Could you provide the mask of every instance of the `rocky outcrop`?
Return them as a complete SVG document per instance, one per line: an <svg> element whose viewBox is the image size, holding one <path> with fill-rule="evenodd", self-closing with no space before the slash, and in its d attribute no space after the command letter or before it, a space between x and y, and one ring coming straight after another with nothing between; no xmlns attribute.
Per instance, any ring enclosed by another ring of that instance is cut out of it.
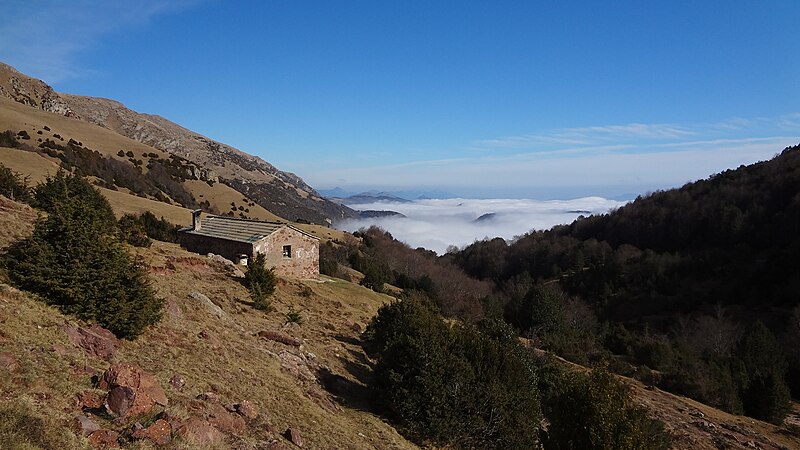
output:
<svg viewBox="0 0 800 450"><path fill-rule="evenodd" d="M98 386L109 391L105 398L104 405L108 413L119 418L135 417L150 412L156 404L163 406L168 405L168 400L162 388L154 376L141 369L138 365L126 363L119 363L110 367L103 375Z"/></svg>
<svg viewBox="0 0 800 450"><path fill-rule="evenodd" d="M87 328L74 326L69 324L63 324L62 329L73 344L85 350L87 354L110 361L114 358L119 341L110 331L95 324Z"/></svg>

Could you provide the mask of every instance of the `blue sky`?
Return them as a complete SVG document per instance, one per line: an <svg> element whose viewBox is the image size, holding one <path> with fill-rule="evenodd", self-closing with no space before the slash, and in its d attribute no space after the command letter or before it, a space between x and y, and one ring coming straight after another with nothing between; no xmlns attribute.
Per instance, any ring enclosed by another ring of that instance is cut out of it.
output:
<svg viewBox="0 0 800 450"><path fill-rule="evenodd" d="M53 85L58 91L117 99L137 111L158 114L198 132L264 158L281 169L295 172L316 188L381 189L439 188L467 197L567 198L590 195L614 196L676 186L731 167L766 159L800 139L800 43L796 31L800 10L798 1L610 1L606 2L564 1L271 1L227 2L219 0L67 1L10 0L0 27L0 60Z"/></svg>

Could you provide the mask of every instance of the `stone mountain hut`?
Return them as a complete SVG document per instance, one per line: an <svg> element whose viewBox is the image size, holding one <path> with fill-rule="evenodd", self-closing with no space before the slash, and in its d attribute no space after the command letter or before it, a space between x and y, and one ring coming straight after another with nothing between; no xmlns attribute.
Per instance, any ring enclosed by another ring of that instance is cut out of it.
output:
<svg viewBox="0 0 800 450"><path fill-rule="evenodd" d="M258 253L265 254L267 267L272 267L277 275L286 277L307 279L319 277L319 242L318 238L286 223L261 221L221 216L207 215L201 219L201 211L197 210L192 213L192 226L183 228L178 231L179 244L189 251L203 254L214 253L238 263L244 258L251 259Z"/></svg>

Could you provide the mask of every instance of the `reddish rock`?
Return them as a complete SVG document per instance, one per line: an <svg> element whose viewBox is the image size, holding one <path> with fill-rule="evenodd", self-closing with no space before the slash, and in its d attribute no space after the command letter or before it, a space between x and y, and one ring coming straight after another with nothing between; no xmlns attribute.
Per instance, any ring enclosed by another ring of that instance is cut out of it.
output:
<svg viewBox="0 0 800 450"><path fill-rule="evenodd" d="M219 403L220 401L220 397L217 393L211 392L205 392L200 394L195 398L211 403Z"/></svg>
<svg viewBox="0 0 800 450"><path fill-rule="evenodd" d="M165 407L168 403L166 395L155 377L134 364L124 363L119 363L110 367L103 375L99 384L101 389L110 389L106 404L114 389L120 387L125 387L133 391L133 397L127 394L123 395L130 400L129 409L118 417L135 416L149 412L156 403ZM122 396L123 390L113 395Z"/></svg>
<svg viewBox="0 0 800 450"><path fill-rule="evenodd" d="M225 408L220 405L215 405L211 412L209 414L209 422L220 431L232 435L237 436L244 432L246 425L245 421L241 416L228 412Z"/></svg>
<svg viewBox="0 0 800 450"><path fill-rule="evenodd" d="M176 390L180 390L184 387L186 382L183 376L179 375L180 374L175 374L170 378L169 383L172 388Z"/></svg>
<svg viewBox="0 0 800 450"><path fill-rule="evenodd" d="M126 386L117 386L109 391L104 401L105 410L114 417L126 417L134 404L136 397L134 390ZM134 416L138 414L130 414Z"/></svg>
<svg viewBox="0 0 800 450"><path fill-rule="evenodd" d="M164 310L167 316L177 319L183 319L184 317L182 310L175 299L170 299L165 302Z"/></svg>
<svg viewBox="0 0 800 450"><path fill-rule="evenodd" d="M89 417L82 415L75 418L75 427L77 432L84 436L88 436L94 432L100 430L100 427Z"/></svg>
<svg viewBox="0 0 800 450"><path fill-rule="evenodd" d="M248 420L252 420L258 417L259 413L258 407L248 400L242 400L242 402L238 404L234 405L236 412L240 414Z"/></svg>
<svg viewBox="0 0 800 450"><path fill-rule="evenodd" d="M209 422L195 417L193 417L172 426L176 434L186 440L198 445L214 445L222 442L224 437L222 433Z"/></svg>
<svg viewBox="0 0 800 450"><path fill-rule="evenodd" d="M14 372L18 367L18 363L16 358L11 353L5 352L0 354L0 370L4 370L10 372Z"/></svg>
<svg viewBox="0 0 800 450"><path fill-rule="evenodd" d="M112 360L116 352L119 341L110 331L94 324L88 328L80 327L74 327L68 324L63 324L62 329L67 335L72 343L79 347L83 348L89 355L99 357L108 361Z"/></svg>
<svg viewBox="0 0 800 450"><path fill-rule="evenodd" d="M277 331L267 330L263 330L256 333L259 337L296 347L298 347L303 343L298 339L294 338L286 334Z"/></svg>
<svg viewBox="0 0 800 450"><path fill-rule="evenodd" d="M80 393L77 397L77 403L80 408L91 409L98 409L104 407L104 400L103 395L97 392L88 390Z"/></svg>
<svg viewBox="0 0 800 450"><path fill-rule="evenodd" d="M88 438L90 444L94 449L120 448L118 441L119 435L116 431L110 430L99 430L90 434Z"/></svg>
<svg viewBox="0 0 800 450"><path fill-rule="evenodd" d="M361 325L351 319L347 319L345 323L347 327L356 332L357 333L361 333L362 329Z"/></svg>
<svg viewBox="0 0 800 450"><path fill-rule="evenodd" d="M304 443L302 438L299 432L296 428L290 427L284 434L287 439L291 442L299 447L303 447Z"/></svg>
<svg viewBox="0 0 800 450"><path fill-rule="evenodd" d="M67 355L68 353L68 349L64 345L57 343L52 345L51 350L54 353L58 356L62 357Z"/></svg>
<svg viewBox="0 0 800 450"><path fill-rule="evenodd" d="M135 439L146 439L157 445L165 445L171 443L171 426L165 419L158 419L153 424L146 428L137 430L131 435Z"/></svg>

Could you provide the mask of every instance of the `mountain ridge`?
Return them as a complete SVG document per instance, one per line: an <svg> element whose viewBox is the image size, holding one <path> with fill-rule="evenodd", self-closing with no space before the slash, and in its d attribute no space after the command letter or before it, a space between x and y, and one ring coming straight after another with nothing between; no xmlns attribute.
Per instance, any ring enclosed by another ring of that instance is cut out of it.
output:
<svg viewBox="0 0 800 450"><path fill-rule="evenodd" d="M295 174L281 171L263 159L197 133L156 114L141 113L131 110L118 100L59 93L46 83L23 74L7 64L0 63L0 95L27 106L82 121L94 124L159 150L185 158L203 168L200 179L204 181L222 182L253 199L257 203L275 214L293 221L302 220L323 225L347 218L356 217L356 213L345 206L330 202Z"/></svg>

